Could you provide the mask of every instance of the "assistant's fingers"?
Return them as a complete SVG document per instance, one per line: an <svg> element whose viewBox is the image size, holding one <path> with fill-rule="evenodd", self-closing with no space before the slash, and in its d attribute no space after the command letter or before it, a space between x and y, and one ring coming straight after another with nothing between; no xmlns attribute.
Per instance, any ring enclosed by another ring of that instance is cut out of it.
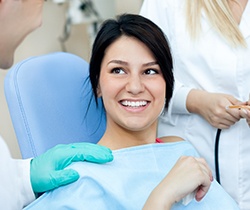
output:
<svg viewBox="0 0 250 210"><path fill-rule="evenodd" d="M226 119L230 121L235 122L239 121L241 118L240 114L239 109L233 108L229 108L228 106L225 108L226 112L227 116L226 114Z"/></svg>
<svg viewBox="0 0 250 210"><path fill-rule="evenodd" d="M225 112L223 116L224 117L222 117L217 121L217 125L215 125L216 128L223 129L227 129L229 128L241 119L241 117L239 111L235 109L236 110L231 109L228 111L229 108L225 108L226 111Z"/></svg>
<svg viewBox="0 0 250 210"><path fill-rule="evenodd" d="M240 109L239 112L241 117L246 119L249 120L250 118L250 110L246 109Z"/></svg>
<svg viewBox="0 0 250 210"><path fill-rule="evenodd" d="M103 163L108 162L113 160L113 156L112 151L108 148L104 146L96 144L88 143L76 143L71 145L72 149L72 154L73 158L72 161L85 161L97 163ZM78 155L73 155L76 154Z"/></svg>
<svg viewBox="0 0 250 210"><path fill-rule="evenodd" d="M213 113L215 114L211 114L210 119L210 124L215 127L221 129L226 129L233 125L240 120L240 115L238 111L234 110L232 114L231 112L233 111L227 111L225 107L224 109L219 109L221 110Z"/></svg>
<svg viewBox="0 0 250 210"><path fill-rule="evenodd" d="M113 160L113 156L112 151L108 148L97 144L82 142L81 143L77 143L61 145L58 145L50 151L50 154L57 159L57 165L61 166L57 169L62 169L67 166L73 162L81 161L85 161L97 163L104 163L109 162Z"/></svg>

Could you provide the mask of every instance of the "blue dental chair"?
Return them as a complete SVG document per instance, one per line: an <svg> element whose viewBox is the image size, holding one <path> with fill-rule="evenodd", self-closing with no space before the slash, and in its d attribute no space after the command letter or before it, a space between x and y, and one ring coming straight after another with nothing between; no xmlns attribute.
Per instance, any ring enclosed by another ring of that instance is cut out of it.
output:
<svg viewBox="0 0 250 210"><path fill-rule="evenodd" d="M91 142L96 143L102 136L106 127L106 119L101 100L96 107L95 100L91 91L91 87L88 75L88 63L78 56L68 53L58 52L40 56L32 57L20 62L10 69L5 79L4 90L10 114L20 149L23 158L35 157L52 147L58 144L66 144L76 142Z"/></svg>

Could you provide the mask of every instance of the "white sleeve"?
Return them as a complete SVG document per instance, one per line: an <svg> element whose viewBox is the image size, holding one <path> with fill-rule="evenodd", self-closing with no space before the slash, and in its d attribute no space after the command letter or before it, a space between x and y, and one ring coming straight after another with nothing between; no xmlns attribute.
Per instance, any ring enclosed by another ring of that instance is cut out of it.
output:
<svg viewBox="0 0 250 210"><path fill-rule="evenodd" d="M18 160L12 159L9 151L6 144L0 136L0 187L0 203L1 209L10 210L19 210L34 200L35 196L32 189L30 181L30 159L24 160Z"/></svg>
<svg viewBox="0 0 250 210"><path fill-rule="evenodd" d="M186 104L187 96L191 89L192 89L191 87L187 87L185 86L177 80L175 80L175 85L172 100L171 99L169 108L172 109L169 111L173 114L189 114L188 109L187 111Z"/></svg>

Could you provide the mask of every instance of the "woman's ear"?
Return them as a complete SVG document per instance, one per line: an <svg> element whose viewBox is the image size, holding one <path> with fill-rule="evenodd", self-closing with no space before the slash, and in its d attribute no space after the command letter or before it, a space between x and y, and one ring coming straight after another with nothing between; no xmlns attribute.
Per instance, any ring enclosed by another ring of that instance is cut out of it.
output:
<svg viewBox="0 0 250 210"><path fill-rule="evenodd" d="M101 97L102 95L101 89L99 84L98 83L97 89L96 93L97 91L97 97Z"/></svg>

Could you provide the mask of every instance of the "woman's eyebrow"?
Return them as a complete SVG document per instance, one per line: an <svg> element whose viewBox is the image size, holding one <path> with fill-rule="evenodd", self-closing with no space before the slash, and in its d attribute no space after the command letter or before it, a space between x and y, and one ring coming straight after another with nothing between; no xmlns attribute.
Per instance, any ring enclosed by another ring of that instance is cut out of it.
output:
<svg viewBox="0 0 250 210"><path fill-rule="evenodd" d="M108 62L108 64L112 63L124 65L128 65L128 62L127 62L120 60L112 60Z"/></svg>
<svg viewBox="0 0 250 210"><path fill-rule="evenodd" d="M149 62L142 65L146 67L149 66L158 65L158 62L156 61L151 61L153 62Z"/></svg>
<svg viewBox="0 0 250 210"><path fill-rule="evenodd" d="M128 66L129 65L128 62L120 60L112 60L108 62L108 64L113 63L117 64L124 65ZM153 62L149 62L142 65L142 66L146 67L156 65L158 65L158 62L156 61L151 61Z"/></svg>

